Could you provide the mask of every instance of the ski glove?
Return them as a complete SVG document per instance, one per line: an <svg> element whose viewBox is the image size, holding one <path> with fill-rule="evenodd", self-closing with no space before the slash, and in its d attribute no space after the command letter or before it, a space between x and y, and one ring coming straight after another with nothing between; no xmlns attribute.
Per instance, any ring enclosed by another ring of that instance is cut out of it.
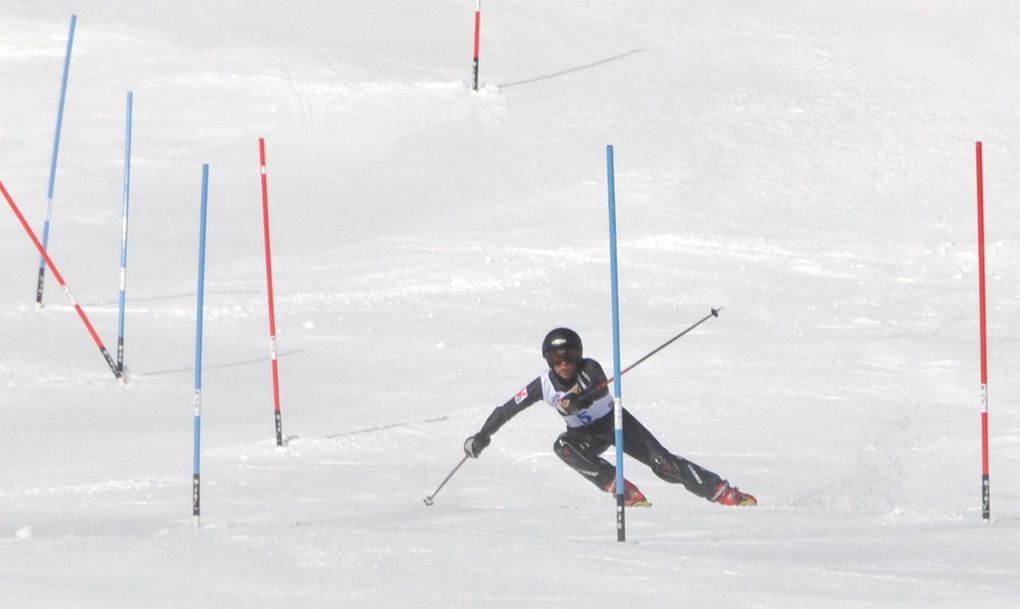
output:
<svg viewBox="0 0 1020 609"><path fill-rule="evenodd" d="M573 394L567 394L557 402L557 409L564 414L573 414L592 405L592 399L589 397L583 399L581 395Z"/></svg>
<svg viewBox="0 0 1020 609"><path fill-rule="evenodd" d="M478 458L483 450L489 445L491 440L489 436L479 435L467 437L464 443L464 450L467 455L472 458Z"/></svg>

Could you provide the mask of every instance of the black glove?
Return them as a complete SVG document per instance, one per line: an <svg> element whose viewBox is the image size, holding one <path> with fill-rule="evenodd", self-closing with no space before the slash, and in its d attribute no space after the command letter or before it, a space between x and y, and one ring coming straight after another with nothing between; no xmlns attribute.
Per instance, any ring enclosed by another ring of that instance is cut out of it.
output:
<svg viewBox="0 0 1020 609"><path fill-rule="evenodd" d="M478 458L483 450L490 444L491 440L489 436L479 435L467 437L464 443L464 450L467 455L472 458Z"/></svg>

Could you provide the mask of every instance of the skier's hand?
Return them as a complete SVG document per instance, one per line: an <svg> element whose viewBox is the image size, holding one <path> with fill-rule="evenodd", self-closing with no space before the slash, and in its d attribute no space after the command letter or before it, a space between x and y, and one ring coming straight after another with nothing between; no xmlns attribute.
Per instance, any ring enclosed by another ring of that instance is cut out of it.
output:
<svg viewBox="0 0 1020 609"><path fill-rule="evenodd" d="M475 435L467 438L464 443L464 450L467 455L472 458L478 458L483 450L490 444L491 440L489 436Z"/></svg>
<svg viewBox="0 0 1020 609"><path fill-rule="evenodd" d="M560 412L564 414L573 414L586 408L592 404L591 398L584 398L580 395L571 393L564 396L557 402L557 407Z"/></svg>
<svg viewBox="0 0 1020 609"><path fill-rule="evenodd" d="M566 415L575 413L580 410L578 396L574 394L567 394L557 401L557 408L561 413Z"/></svg>

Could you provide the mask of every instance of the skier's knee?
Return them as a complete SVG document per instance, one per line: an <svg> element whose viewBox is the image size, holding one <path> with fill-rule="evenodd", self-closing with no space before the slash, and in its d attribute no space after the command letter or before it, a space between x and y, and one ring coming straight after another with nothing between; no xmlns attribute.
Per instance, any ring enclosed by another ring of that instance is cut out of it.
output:
<svg viewBox="0 0 1020 609"><path fill-rule="evenodd" d="M653 456L651 469L655 475L664 480L672 482L677 482L681 481L682 477L677 463L666 455L660 453Z"/></svg>
<svg viewBox="0 0 1020 609"><path fill-rule="evenodd" d="M559 437L555 442L553 447L554 451L560 459L566 462L571 463L579 457L583 457L592 458L588 454L591 450L591 444L586 440L568 437L565 433Z"/></svg>
<svg viewBox="0 0 1020 609"><path fill-rule="evenodd" d="M572 445L563 437L561 436L554 442L553 449L556 454L561 460L569 462L575 453L576 451Z"/></svg>
<svg viewBox="0 0 1020 609"><path fill-rule="evenodd" d="M601 489L605 487L608 482L615 477L615 469L608 463L596 455L592 455L592 446L588 440L568 437L564 435L559 437L554 444L553 450L563 462Z"/></svg>

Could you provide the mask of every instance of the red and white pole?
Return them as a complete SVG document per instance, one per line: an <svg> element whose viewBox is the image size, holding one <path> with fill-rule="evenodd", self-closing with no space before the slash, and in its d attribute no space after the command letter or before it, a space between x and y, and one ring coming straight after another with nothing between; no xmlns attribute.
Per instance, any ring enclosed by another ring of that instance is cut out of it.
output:
<svg viewBox="0 0 1020 609"><path fill-rule="evenodd" d="M259 138L259 143L264 237L269 319L270 344L271 352L271 366L275 420L276 446L283 446L282 421L280 402L275 314L271 254L267 175L265 144L264 138Z"/></svg>
<svg viewBox="0 0 1020 609"><path fill-rule="evenodd" d="M476 0L476 8L474 22L474 36L473 59L473 90L477 92L478 88L479 60L480 17L480 0Z"/></svg>
<svg viewBox="0 0 1020 609"><path fill-rule="evenodd" d="M982 152L982 144L979 140L976 144L977 211L978 217L979 314L980 348L981 414L982 458L982 515L985 520L990 520L989 448L988 443L988 401L986 315L985 267L984 236L983 179Z"/></svg>
<svg viewBox="0 0 1020 609"><path fill-rule="evenodd" d="M30 227L20 210L2 182L0 182L0 191L6 200L39 252L44 261L67 296L76 312L118 381L122 381L122 375L116 363L99 337L96 331L83 310L70 291L61 275L44 247Z"/></svg>

